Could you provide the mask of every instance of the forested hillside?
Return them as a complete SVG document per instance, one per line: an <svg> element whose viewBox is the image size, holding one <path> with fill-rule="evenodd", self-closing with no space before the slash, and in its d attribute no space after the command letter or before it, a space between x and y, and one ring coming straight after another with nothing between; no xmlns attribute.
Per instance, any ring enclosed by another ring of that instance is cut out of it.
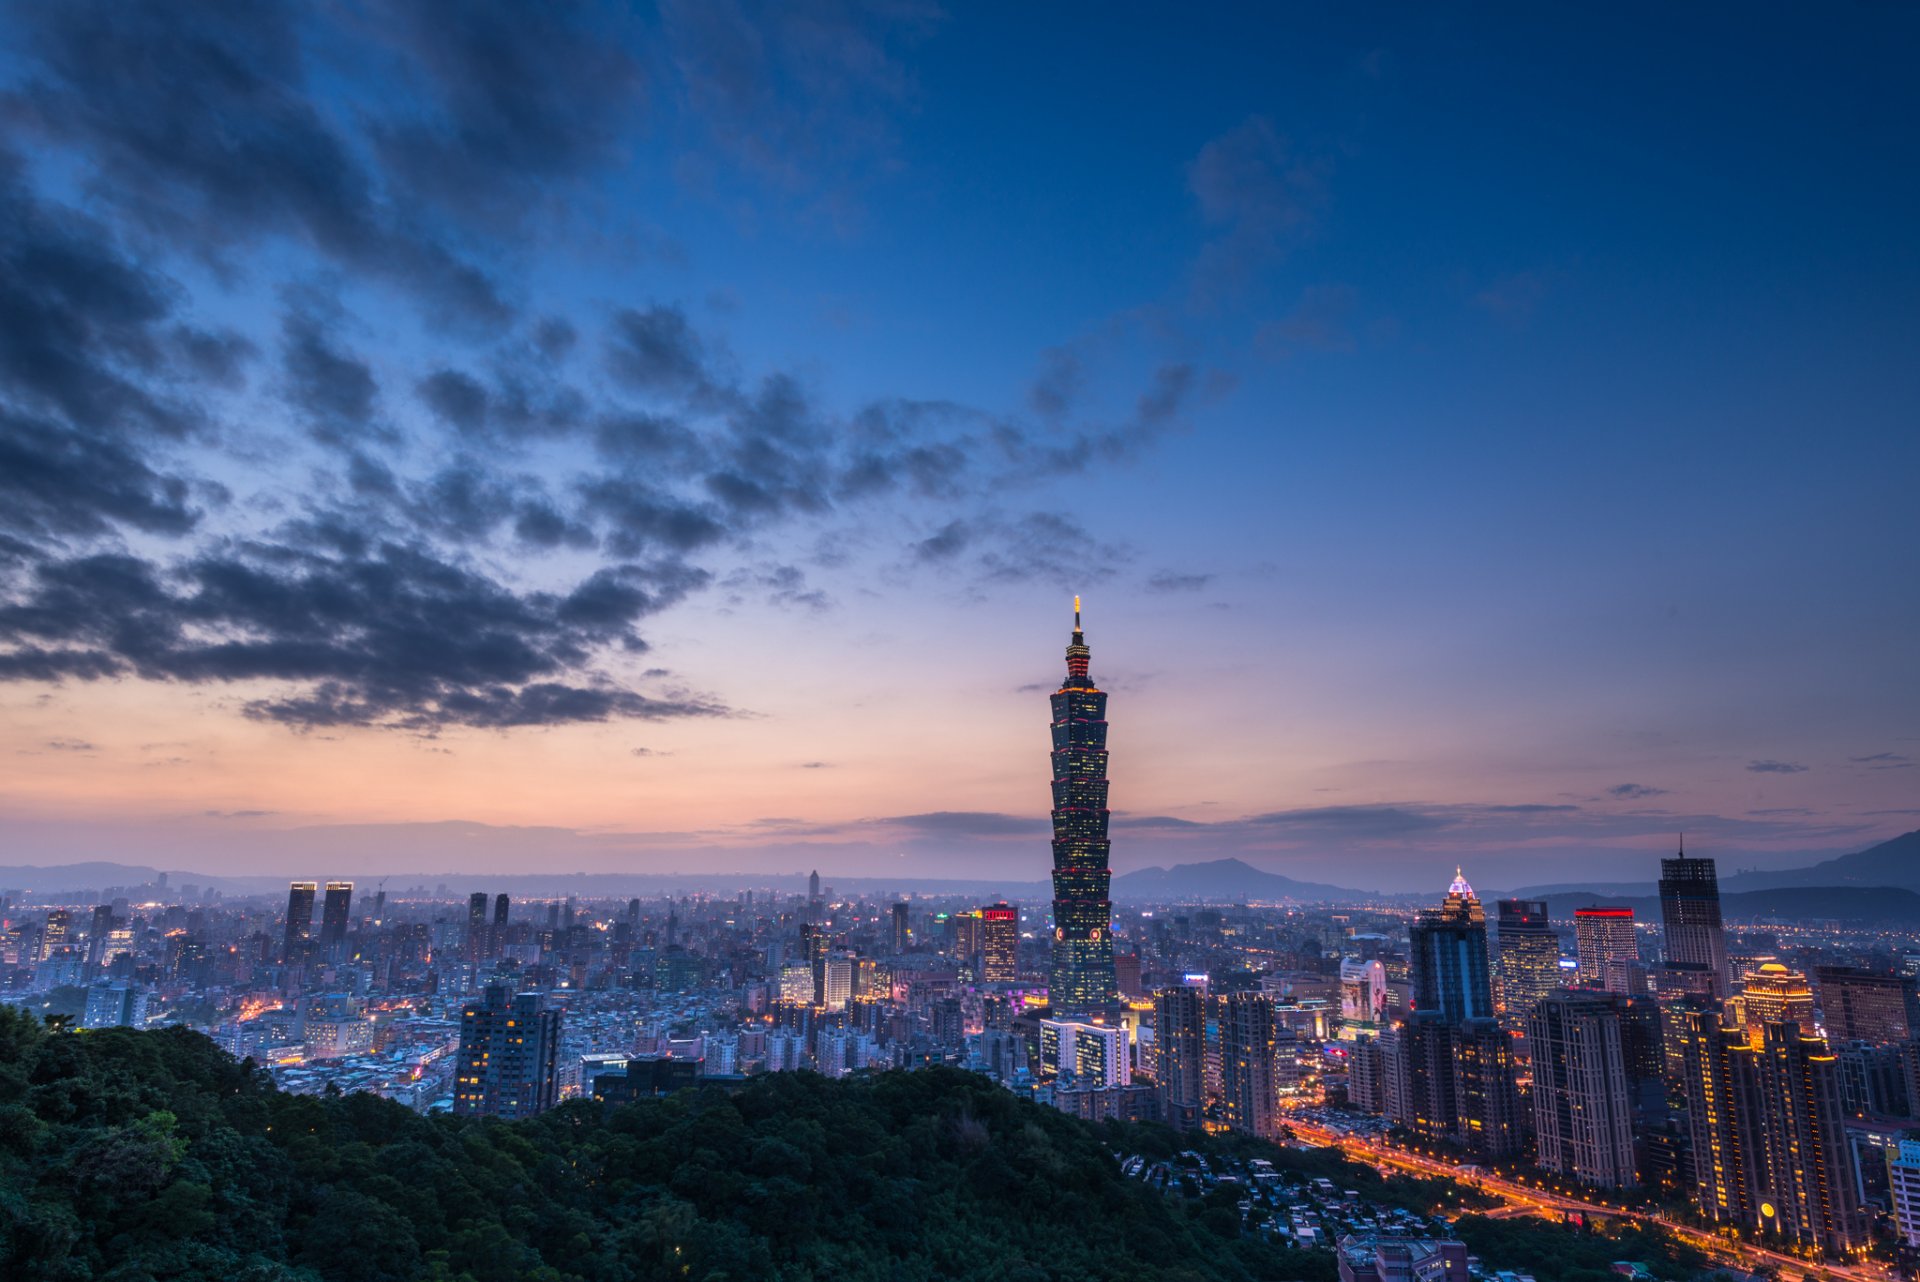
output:
<svg viewBox="0 0 1920 1282"><path fill-rule="evenodd" d="M0 1006L0 1276L27 1279L227 1279L314 1282L733 1279L1041 1282L1045 1279L1235 1280L1331 1277L1330 1258L1235 1236L1233 1222L1123 1180L1097 1129L1024 1102L975 1075L940 1069L835 1083L807 1074L769 1074L730 1096L711 1089L612 1110L583 1101L523 1124L427 1118L374 1096L294 1097L187 1030L50 1032L29 1016Z"/></svg>

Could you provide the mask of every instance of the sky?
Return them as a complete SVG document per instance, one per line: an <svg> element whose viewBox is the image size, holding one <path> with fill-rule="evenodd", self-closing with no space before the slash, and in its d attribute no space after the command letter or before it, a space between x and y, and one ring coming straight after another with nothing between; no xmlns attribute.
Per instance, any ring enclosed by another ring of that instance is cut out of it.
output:
<svg viewBox="0 0 1920 1282"><path fill-rule="evenodd" d="M9 5L0 61L0 863L118 860L224 873L725 871L1042 879L1048 870L1047 719L1077 593L1110 712L1116 870L1229 857L1305 879L1391 890L1443 887L1458 863L1482 886L1646 878L1679 838L1731 869L1792 866L1920 827L1920 359L1919 13L1903 7L1696 9L1200 7L681 2L644 6L75 2Z"/></svg>

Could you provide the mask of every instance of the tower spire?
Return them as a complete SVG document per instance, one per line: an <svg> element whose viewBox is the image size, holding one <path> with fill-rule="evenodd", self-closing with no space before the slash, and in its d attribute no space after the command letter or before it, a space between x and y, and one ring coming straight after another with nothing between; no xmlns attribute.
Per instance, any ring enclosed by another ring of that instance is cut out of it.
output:
<svg viewBox="0 0 1920 1282"><path fill-rule="evenodd" d="M1081 614L1081 600L1080 596L1076 594L1074 598L1074 628L1076 632L1082 631Z"/></svg>

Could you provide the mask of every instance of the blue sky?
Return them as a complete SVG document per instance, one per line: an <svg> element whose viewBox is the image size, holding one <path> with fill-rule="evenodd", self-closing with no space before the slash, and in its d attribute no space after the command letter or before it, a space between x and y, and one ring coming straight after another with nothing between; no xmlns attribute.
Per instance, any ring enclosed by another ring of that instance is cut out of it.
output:
<svg viewBox="0 0 1920 1282"><path fill-rule="evenodd" d="M1179 16L1152 9L682 4L658 9L82 5L17 8L1 64L10 240L1 331L1 695L16 772L0 803L23 861L195 851L210 865L281 845L309 862L333 830L390 834L339 856L342 871L447 857L425 826L460 819L501 829L496 864L543 857L549 829L580 834L583 865L918 870L1044 868L1044 704L1071 594L1087 595L1097 671L1115 692L1116 867L1233 854L1293 875L1417 887L1463 856L1510 885L1605 861L1634 876L1684 827L1732 865L1791 863L1915 827L1920 685L1914 679L1919 271L1913 15L1897 9L1595 12L1222 6Z"/></svg>

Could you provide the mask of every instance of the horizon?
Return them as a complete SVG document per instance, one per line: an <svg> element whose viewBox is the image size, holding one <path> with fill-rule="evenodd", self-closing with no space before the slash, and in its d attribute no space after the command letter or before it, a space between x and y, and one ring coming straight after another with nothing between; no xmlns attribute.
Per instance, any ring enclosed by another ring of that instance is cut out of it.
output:
<svg viewBox="0 0 1920 1282"><path fill-rule="evenodd" d="M1577 13L1294 15L1232 8L1095 32L1065 14L843 9L749 19L730 9L491 11L363 24L325 9L240 12L24 6L0 63L11 300L0 343L0 833L6 863L360 871L462 859L476 876L556 863L650 876L727 861L749 876L822 865L859 878L1048 877L1047 711L1077 594L1112 722L1113 872L1234 858L1296 880L1413 894L1463 861L1489 886L1635 881L1683 833L1723 871L1791 869L1867 848L1920 824L1920 687L1909 671L1920 615L1916 340L1920 182L1910 12L1833 15L1815 32L1670 14L1666 41Z"/></svg>

